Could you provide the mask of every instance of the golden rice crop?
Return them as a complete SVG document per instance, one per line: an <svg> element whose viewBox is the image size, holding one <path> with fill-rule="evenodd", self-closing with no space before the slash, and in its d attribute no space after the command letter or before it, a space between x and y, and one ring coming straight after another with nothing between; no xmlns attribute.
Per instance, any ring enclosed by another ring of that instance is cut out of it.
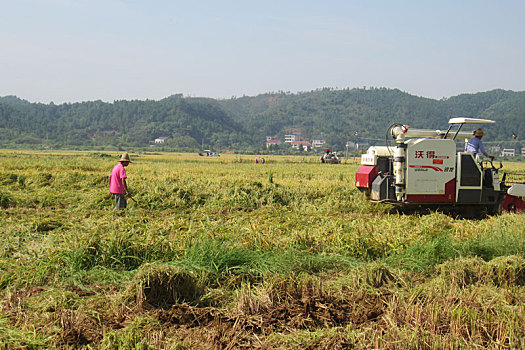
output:
<svg viewBox="0 0 525 350"><path fill-rule="evenodd" d="M210 158L174 153L159 154L131 153L132 162L127 169L129 187L135 201L129 200L127 209L115 213L108 191L108 176L120 155L96 152L56 152L4 151L0 157L0 344L8 344L7 348L202 348L349 348L428 348L521 348L525 337L523 305L524 298L525 218L520 212L470 221L437 213L407 215L393 212L389 206L372 204L354 187L355 159L339 165L320 164L317 157L268 156L265 164L253 164L251 156L232 155ZM525 169L521 162L507 165L514 170Z"/></svg>

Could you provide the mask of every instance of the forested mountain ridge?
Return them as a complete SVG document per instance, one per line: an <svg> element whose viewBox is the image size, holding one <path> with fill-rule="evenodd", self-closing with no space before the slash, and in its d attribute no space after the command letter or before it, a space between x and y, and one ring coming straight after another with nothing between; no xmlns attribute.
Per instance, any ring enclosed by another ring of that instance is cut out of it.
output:
<svg viewBox="0 0 525 350"><path fill-rule="evenodd" d="M282 135L287 128L301 128L307 138L323 137L329 144L341 147L349 136L357 132L361 140L384 140L386 128L394 122L404 123L416 128L442 129L447 127L447 123L450 118L460 116L493 119L498 123L490 125L492 140L508 140L513 133L525 137L525 92L518 92L499 90L473 94L464 94L447 99L436 100L414 96L396 89L372 88L370 89L349 89L341 90L325 89L299 94L288 94L284 93L241 98L235 100L221 101L237 120L242 119L248 130L259 130L268 135Z"/></svg>
<svg viewBox="0 0 525 350"><path fill-rule="evenodd" d="M264 149L266 135L282 138L289 128L300 128L305 139L323 138L331 148L342 149L349 136L357 132L359 140L371 142L384 139L386 128L394 122L401 122L417 128L446 128L449 117L463 116L493 119L498 123L488 126L490 130L489 140L510 140L512 133L517 134L521 139L525 138L525 92L497 90L473 94L464 94L446 99L438 100L414 96L396 89L377 88L349 89L340 90L325 88L312 91L293 94L284 92L262 94L257 96L217 100L209 98L193 98L174 95L158 101L116 101L112 103L97 101L58 105L52 104L30 103L13 96L0 97L0 146L9 147L32 144L49 147L103 148L146 148L157 137L169 137L164 149L194 151L202 147L220 150L255 151Z"/></svg>
<svg viewBox="0 0 525 350"><path fill-rule="evenodd" d="M213 99L186 99L179 95L174 95L159 101L116 101L112 103L97 101L57 105L31 104L9 98L7 103L0 97L0 138L5 146L10 142L22 144L35 144L43 142L50 142L52 146L59 147L75 146L94 147L114 146L119 147L147 147L151 140L160 137L169 137L166 147L182 150L195 150L200 148L201 141L205 140L217 147L246 147L242 140L246 132L241 125L235 122Z"/></svg>

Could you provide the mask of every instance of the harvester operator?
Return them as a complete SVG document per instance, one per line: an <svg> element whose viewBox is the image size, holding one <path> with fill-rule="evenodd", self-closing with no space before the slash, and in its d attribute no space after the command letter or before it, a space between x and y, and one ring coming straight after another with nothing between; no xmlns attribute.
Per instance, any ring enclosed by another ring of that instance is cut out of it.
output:
<svg viewBox="0 0 525 350"><path fill-rule="evenodd" d="M466 152L472 153L476 158L479 152L480 152L484 155L492 160L494 159L494 156L490 156L486 151L484 147L481 138L485 135L482 129L480 128L473 132L474 137L471 138L468 142L466 146Z"/></svg>

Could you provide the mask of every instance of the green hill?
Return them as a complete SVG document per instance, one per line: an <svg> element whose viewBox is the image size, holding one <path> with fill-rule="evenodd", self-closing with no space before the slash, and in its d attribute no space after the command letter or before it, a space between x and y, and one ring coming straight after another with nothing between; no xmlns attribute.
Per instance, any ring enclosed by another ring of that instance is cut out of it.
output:
<svg viewBox="0 0 525 350"><path fill-rule="evenodd" d="M450 117L464 116L494 119L498 123L490 127L490 133L486 140L510 140L513 133L525 139L525 92L497 90L473 94L464 94L446 99L438 100L414 96L396 89L376 88L339 90L326 88L293 94L284 92L262 94L257 96L218 100L207 98L192 98L174 95L158 101L116 101L112 103L97 101L58 105L52 104L31 103L14 96L0 97L0 147L97 148L146 149L155 138L168 137L167 142L161 146L167 150L196 151L202 147L220 150L255 151L264 149L266 135L282 138L289 128L300 128L305 139L323 138L331 148L342 149L349 136L357 132L359 141L373 143L383 141L386 128L394 122L401 122L417 128L445 128Z"/></svg>

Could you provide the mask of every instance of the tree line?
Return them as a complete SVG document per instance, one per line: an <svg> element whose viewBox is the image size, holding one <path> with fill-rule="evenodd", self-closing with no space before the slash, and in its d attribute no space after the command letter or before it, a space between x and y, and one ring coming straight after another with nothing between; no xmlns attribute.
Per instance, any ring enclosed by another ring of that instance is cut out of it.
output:
<svg viewBox="0 0 525 350"><path fill-rule="evenodd" d="M163 150L184 151L197 151L207 147L218 151L257 152L265 150L266 135L281 139L291 128L300 129L305 140L324 139L327 146L339 150L344 149L346 142L357 137L359 142L378 143L385 138L386 127L395 122L404 123L416 128L446 129L448 118L461 116L493 119L498 122L490 126L489 140L508 140L525 139L525 93L505 90L495 90L473 94L464 94L441 100L418 97L396 89L378 88L340 89L325 88L307 92L291 93L282 91L222 100L188 97L178 94L159 100L123 100L110 103L99 101L75 103L53 104L31 103L14 96L0 97L0 147L70 148L85 149L151 149L151 142L156 138L167 137L166 143L161 145Z"/></svg>

